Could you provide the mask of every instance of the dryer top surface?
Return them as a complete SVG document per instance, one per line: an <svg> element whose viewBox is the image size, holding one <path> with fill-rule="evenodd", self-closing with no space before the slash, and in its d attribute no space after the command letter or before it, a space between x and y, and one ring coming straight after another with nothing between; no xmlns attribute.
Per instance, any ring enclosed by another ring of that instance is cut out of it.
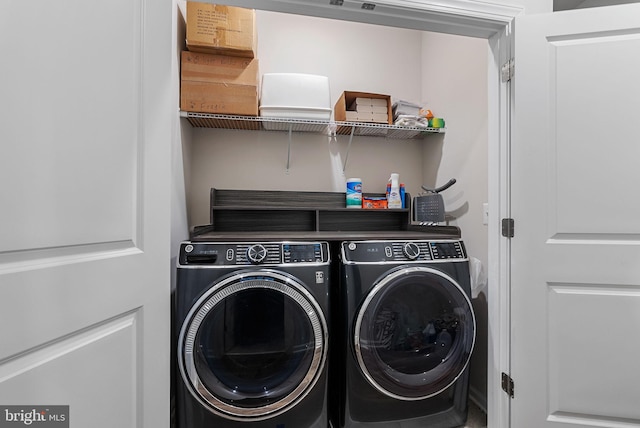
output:
<svg viewBox="0 0 640 428"><path fill-rule="evenodd" d="M406 230L382 231L316 231L294 232L287 231L255 232L220 232L206 226L198 227L192 235L191 242L256 241L260 240L271 241L334 241L357 240L393 240L416 239L459 239L461 235L460 228L452 226L426 226L412 225Z"/></svg>

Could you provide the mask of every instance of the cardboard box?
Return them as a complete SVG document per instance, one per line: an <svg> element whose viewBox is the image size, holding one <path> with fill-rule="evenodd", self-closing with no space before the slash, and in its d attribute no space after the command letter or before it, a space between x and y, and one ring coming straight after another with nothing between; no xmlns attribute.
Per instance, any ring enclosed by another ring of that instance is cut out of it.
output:
<svg viewBox="0 0 640 428"><path fill-rule="evenodd" d="M187 1L186 45L190 51L252 58L256 58L257 40L257 34L255 24L255 11L251 9L191 1Z"/></svg>
<svg viewBox="0 0 640 428"><path fill-rule="evenodd" d="M231 56L205 54L183 51L181 65L181 110L194 112L258 116L258 93L259 71L258 60Z"/></svg>
<svg viewBox="0 0 640 428"><path fill-rule="evenodd" d="M355 111L351 109L352 105L357 106L356 99L360 98L367 99L375 99L381 101L368 101L368 105L383 104L386 102L386 121L380 123L393 124L393 121L391 105L391 97L388 95L362 92L348 91L344 91L334 106L334 119L337 121L349 121L347 118L347 111ZM368 113L367 117L371 117L372 113ZM349 117L355 117L350 114Z"/></svg>
<svg viewBox="0 0 640 428"><path fill-rule="evenodd" d="M386 197L373 197L363 196L362 207L364 209L388 209L388 202Z"/></svg>

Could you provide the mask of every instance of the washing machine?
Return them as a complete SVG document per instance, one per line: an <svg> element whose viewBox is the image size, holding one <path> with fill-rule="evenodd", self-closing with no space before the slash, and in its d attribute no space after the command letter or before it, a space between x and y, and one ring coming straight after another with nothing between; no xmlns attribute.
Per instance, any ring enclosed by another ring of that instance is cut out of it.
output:
<svg viewBox="0 0 640 428"><path fill-rule="evenodd" d="M340 343L335 351L345 360L342 371L335 374L336 390L341 394L339 408L334 418L336 426L352 428L451 428L464 425L467 415L468 381L468 364L475 343L476 325L470 298L470 281L468 260L463 241L458 239L439 240L375 241L349 241L341 243L341 272L340 311L343 315Z"/></svg>
<svg viewBox="0 0 640 428"><path fill-rule="evenodd" d="M180 247L174 300L175 358L175 414L177 428L327 428L327 374L330 259L328 243L321 242L183 242Z"/></svg>

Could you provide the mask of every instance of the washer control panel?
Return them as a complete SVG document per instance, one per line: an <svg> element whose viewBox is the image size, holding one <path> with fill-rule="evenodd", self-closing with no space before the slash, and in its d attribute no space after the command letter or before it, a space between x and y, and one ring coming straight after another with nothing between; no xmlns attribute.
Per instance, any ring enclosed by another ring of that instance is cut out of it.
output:
<svg viewBox="0 0 640 428"><path fill-rule="evenodd" d="M407 262L420 262L445 260L450 261L467 260L466 251L462 240L410 240L408 241L348 241L342 243L342 258L343 262L366 263Z"/></svg>
<svg viewBox="0 0 640 428"><path fill-rule="evenodd" d="M253 243L249 242L223 243L185 242L180 246L179 265L184 266L188 265L203 266L269 265L310 264L328 263L330 261L328 243L324 242L261 242Z"/></svg>

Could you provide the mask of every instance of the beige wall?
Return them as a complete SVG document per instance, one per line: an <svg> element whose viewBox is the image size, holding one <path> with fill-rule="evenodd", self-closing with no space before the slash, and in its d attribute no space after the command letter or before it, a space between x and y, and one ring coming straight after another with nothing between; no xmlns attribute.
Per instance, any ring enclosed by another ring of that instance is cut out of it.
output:
<svg viewBox="0 0 640 428"><path fill-rule="evenodd" d="M365 192L383 192L390 173L397 172L411 194L418 194L424 181L423 166L424 150L431 146L441 147L451 131L450 126L446 136L434 135L418 140L392 140L370 137L355 137L347 155L348 136L339 136L334 141L323 135L298 133L292 134L290 168L286 170L289 142L288 133L200 129L194 130L190 145L192 161L186 172L190 186L187 191L189 223L191 227L209 222L209 191L210 187L299 190L343 191L347 177L361 177ZM257 11L260 72L295 72L327 75L330 80L332 105L343 90L368 91L389 94L394 98L421 103L426 102L438 113L438 107L423 96L423 87L430 78L424 71L423 59L428 58L445 67L452 55L444 49L422 55L423 33L417 31L267 12ZM463 70L477 68L486 73L486 64L463 65ZM457 152L452 152L447 163L456 164ZM486 198L486 178L483 178L482 198ZM486 123L486 113L483 109L480 113ZM463 120L456 123L468 128ZM472 42L479 42L475 39L460 38ZM466 194L474 194L475 190L469 189ZM342 168L348 155L345 172Z"/></svg>
<svg viewBox="0 0 640 428"><path fill-rule="evenodd" d="M442 186L451 178L457 178L457 184L442 193L448 215L452 218L451 223L461 227L469 254L480 259L486 266L487 226L482 223L482 205L488 200L487 81L488 44L486 40L432 33L425 33L423 39L423 75L428 77L423 82L423 94L436 115L445 117L447 130L442 139L433 144L425 144L423 167L424 181L428 187Z"/></svg>
<svg viewBox="0 0 640 428"><path fill-rule="evenodd" d="M488 201L487 73L488 67L488 42L484 40L443 34L425 33L423 37L422 74L429 77L423 81L423 95L434 108L434 113L445 118L448 131L438 143L425 145L423 168L424 181L431 187L441 186L451 178L456 178L457 184L442 192L447 214L451 219L451 223L460 227L469 255L479 261L486 270L488 259L488 226L483 224L483 204ZM481 406L486 406L487 324L487 290L472 301L478 326L475 350L471 360L470 383L471 394Z"/></svg>
<svg viewBox="0 0 640 428"><path fill-rule="evenodd" d="M442 195L453 223L460 226L470 255L487 264L487 226L482 224L482 204L487 201L487 78L488 44L486 40L300 16L257 11L259 72L294 72L326 75L330 79L332 106L344 90L367 91L388 94L394 98L424 104L446 120L447 133L428 136L418 140L392 140L370 137L354 137L344 173L343 168L347 156L348 136L339 136L335 140L320 134L293 133L290 142L287 132L274 131L264 132L231 130L193 129L187 134L185 165L189 227L209 223L209 188L320 191L344 191L346 178L362 177L364 192L383 192L390 173L397 171L412 196L420 193L422 184L431 187L442 185L451 177L459 181ZM486 299L474 300L480 325L477 350L472 365L472 386L481 402L486 389L486 320ZM290 147L290 166L286 168Z"/></svg>
<svg viewBox="0 0 640 428"><path fill-rule="evenodd" d="M384 192L390 173L397 172L411 194L419 190L422 180L422 149L430 140L391 140L369 137L354 137L349 153L345 171L343 167L347 158L348 136L338 136L336 140L330 140L326 135L298 133L292 133L290 169L286 169L289 140L287 132L255 132L247 131L198 129L194 131L191 147L190 187L188 191L188 208L191 227L208 222L209 189L213 187L235 189L269 189L327 191L344 191L347 177L362 177L364 192ZM344 90L384 93L397 98L420 102L421 86L421 33L416 31L261 11L257 11L258 41L258 55L261 73L276 72L291 72L317 74L329 76L332 106Z"/></svg>

